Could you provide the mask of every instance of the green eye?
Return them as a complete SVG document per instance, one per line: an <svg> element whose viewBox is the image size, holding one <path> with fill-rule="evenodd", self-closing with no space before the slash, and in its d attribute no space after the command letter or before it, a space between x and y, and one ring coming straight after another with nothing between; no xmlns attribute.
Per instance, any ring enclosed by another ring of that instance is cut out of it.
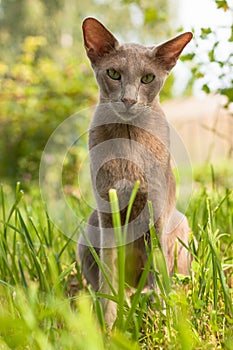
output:
<svg viewBox="0 0 233 350"><path fill-rule="evenodd" d="M118 72L114 69L108 69L107 72L108 75L111 79L116 80L120 80L121 78L121 76L119 72Z"/></svg>
<svg viewBox="0 0 233 350"><path fill-rule="evenodd" d="M153 81L155 77L154 74L150 73L148 74L147 74L141 78L141 82L144 84L148 84L152 82Z"/></svg>

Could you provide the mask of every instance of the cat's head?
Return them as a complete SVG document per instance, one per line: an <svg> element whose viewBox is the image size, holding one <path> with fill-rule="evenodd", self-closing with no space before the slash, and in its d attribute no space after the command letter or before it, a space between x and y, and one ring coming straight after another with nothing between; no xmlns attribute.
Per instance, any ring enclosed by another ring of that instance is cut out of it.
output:
<svg viewBox="0 0 233 350"><path fill-rule="evenodd" d="M126 44L120 45L116 38L98 21L93 18L86 18L83 23L83 32L85 48L95 73L100 90L100 102L105 103L113 103L119 114L132 115L138 113L139 109L151 107L160 91L167 76L176 63L177 60L183 49L192 37L192 33L188 32L157 46L151 47L147 47L136 44Z"/></svg>

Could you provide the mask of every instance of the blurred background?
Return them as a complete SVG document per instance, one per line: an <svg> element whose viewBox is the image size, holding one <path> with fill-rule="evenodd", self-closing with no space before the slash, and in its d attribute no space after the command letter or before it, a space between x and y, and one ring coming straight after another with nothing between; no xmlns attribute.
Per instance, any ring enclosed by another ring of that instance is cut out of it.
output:
<svg viewBox="0 0 233 350"><path fill-rule="evenodd" d="M233 5L231 0L113 0L46 0L0 0L0 178L2 182L14 183L19 180L26 186L38 181L40 159L47 140L59 124L71 115L96 104L98 97L98 90L88 61L84 52L81 28L82 20L88 16L94 16L104 23L120 41L136 41L147 45L156 44L178 34L183 31L192 30L195 38L187 48L173 72L169 77L161 95L163 106L168 118L183 139L189 153L192 164L202 164L220 162L232 163L233 151L233 117L231 104L233 100ZM79 147L72 147L67 155L63 168L64 182L72 187L76 182L79 165L87 151L87 143L83 141ZM84 125L79 125L80 133Z"/></svg>

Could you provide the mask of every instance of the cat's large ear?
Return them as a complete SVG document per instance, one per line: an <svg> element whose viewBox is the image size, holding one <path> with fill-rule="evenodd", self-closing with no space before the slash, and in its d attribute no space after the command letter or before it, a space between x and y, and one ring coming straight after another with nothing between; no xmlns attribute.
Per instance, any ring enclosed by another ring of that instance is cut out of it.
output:
<svg viewBox="0 0 233 350"><path fill-rule="evenodd" d="M87 54L90 59L93 63L99 58L113 50L117 47L118 43L117 39L98 21L94 18L86 18L83 23L83 31L84 43Z"/></svg>
<svg viewBox="0 0 233 350"><path fill-rule="evenodd" d="M156 60L158 60L162 67L167 71L169 71L175 66L176 62L185 46L189 43L193 36L194 35L190 32L186 32L156 47L154 52L156 57Z"/></svg>

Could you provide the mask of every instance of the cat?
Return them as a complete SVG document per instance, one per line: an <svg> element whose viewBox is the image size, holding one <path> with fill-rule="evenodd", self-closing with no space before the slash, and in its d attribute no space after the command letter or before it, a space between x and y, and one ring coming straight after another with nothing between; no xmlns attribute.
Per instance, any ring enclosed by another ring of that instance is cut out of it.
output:
<svg viewBox="0 0 233 350"><path fill-rule="evenodd" d="M175 65L177 60L183 49L192 38L192 33L187 32L157 46L147 47L137 44L120 44L111 32L104 25L94 18L86 18L83 23L83 32L85 49L94 71L100 92L99 103L95 111L89 130L89 147L92 184L97 207L90 215L86 230L86 235L91 242L103 265L106 269L107 276L113 286L117 291L117 250L113 227L111 210L109 200L109 191L112 187L117 191L119 202L121 221L123 227L126 219L127 206L135 182L139 181L140 185L133 205L127 230L125 270L125 279L127 284L136 288L147 260L146 244L150 245L148 200L152 201L155 226L166 261L169 274L172 274L174 267L174 255L175 245L178 244L178 273L189 274L189 255L187 249L178 241L178 237L188 246L188 240L189 226L186 217L175 208L176 185L170 162L170 144L169 127L159 102L159 93L169 72ZM81 237L78 244L77 254L82 266L82 271L86 279L92 286L94 290L107 294L112 294L109 285L104 277L90 251L84 237ZM104 297L102 303L106 323L111 327L116 319L117 310L116 303ZM153 274L150 272L147 282L147 288L155 288Z"/></svg>

